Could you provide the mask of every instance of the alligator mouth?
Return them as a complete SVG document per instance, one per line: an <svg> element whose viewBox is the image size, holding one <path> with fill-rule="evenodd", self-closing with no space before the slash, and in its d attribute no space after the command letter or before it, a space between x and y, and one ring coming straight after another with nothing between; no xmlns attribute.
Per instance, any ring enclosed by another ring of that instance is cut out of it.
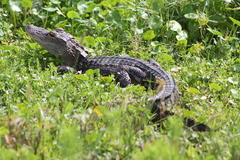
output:
<svg viewBox="0 0 240 160"><path fill-rule="evenodd" d="M48 30L38 27L35 26L31 24L26 26L26 31L28 34L33 36L34 35L40 35L41 32L41 34L49 32Z"/></svg>

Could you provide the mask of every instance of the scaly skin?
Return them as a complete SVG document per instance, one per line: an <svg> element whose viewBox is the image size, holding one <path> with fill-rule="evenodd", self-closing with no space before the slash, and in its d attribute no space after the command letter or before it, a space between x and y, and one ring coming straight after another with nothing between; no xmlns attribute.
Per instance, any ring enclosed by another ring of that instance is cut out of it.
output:
<svg viewBox="0 0 240 160"><path fill-rule="evenodd" d="M88 53L84 49L79 43L79 42L75 40L73 36L67 33L62 29L58 28L52 31L47 30L33 25L29 25L25 28L30 37L51 53L63 60L67 66L75 68L78 72L80 70L84 72L88 69L100 69L100 73L104 76L107 76L113 74L118 77L119 82L121 87L125 87L131 84L131 83L144 85L145 87L152 86L151 89L157 89L158 83L161 82L162 90L158 94L154 96L149 98L149 101L153 101L160 100L157 106L170 106L176 104L179 100L179 94L177 90L176 84L174 80L170 74L163 70L159 64L152 60L150 62L144 61L140 59L129 57L117 56L95 57L88 57ZM154 81L155 83L150 83L150 81Z"/></svg>
<svg viewBox="0 0 240 160"><path fill-rule="evenodd" d="M63 29L59 28L52 31L47 30L33 25L26 26L26 31L30 36L34 40L49 52L63 60L67 66L61 66L59 70L68 70L69 68L73 68L77 71L81 71L84 72L89 69L99 69L102 76L114 75L117 77L117 81L120 82L120 87L125 87L131 84L140 84L148 88L149 87L159 92L154 96L147 100L155 102L151 111L158 114L153 121L157 121L165 117L171 113L167 111L168 109L176 106L180 99L178 90L175 82L171 75L162 69L162 68L158 63L151 59L148 62L140 59L130 57L116 56L94 57L88 57L88 53L72 35L67 33Z"/></svg>

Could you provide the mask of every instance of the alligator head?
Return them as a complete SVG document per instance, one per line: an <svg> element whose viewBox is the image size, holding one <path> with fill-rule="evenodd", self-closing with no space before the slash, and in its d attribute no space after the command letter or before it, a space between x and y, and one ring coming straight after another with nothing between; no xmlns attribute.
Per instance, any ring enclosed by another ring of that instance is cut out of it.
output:
<svg viewBox="0 0 240 160"><path fill-rule="evenodd" d="M51 53L52 54L64 60L67 66L74 67L76 60L77 62L79 58L84 59L88 57L88 54L76 39L70 34L65 32L62 28L58 28L54 30L50 31L43 28L37 27L31 24L26 26L26 31L34 41L35 41L45 49Z"/></svg>

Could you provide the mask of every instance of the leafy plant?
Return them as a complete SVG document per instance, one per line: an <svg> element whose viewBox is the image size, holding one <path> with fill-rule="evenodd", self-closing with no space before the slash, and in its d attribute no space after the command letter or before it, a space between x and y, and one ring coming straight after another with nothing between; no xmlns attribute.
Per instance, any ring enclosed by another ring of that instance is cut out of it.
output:
<svg viewBox="0 0 240 160"><path fill-rule="evenodd" d="M240 101L239 80L240 64L239 55L240 51L239 38L239 1L195 0L182 0L178 1L166 0L153 0L149 1L139 0L110 0L78 1L53 0L49 1L13 0L2 0L0 10L0 135L0 155L0 159L148 159L239 159L239 117ZM181 93L181 100L179 106L174 109L175 115L167 118L163 123L161 129L152 123L151 105L147 100L154 92L138 85L121 88L114 81L114 76L102 77L97 70L89 70L84 74L74 75L73 73L59 74L56 67L62 63L30 39L23 28L28 24L33 24L50 30L60 27L76 37L89 52L90 56L119 55L130 56L146 60L152 58L159 62L163 68L175 78ZM182 123L184 118L194 118L198 122L208 124L213 131L207 133L193 132L191 128L185 128Z"/></svg>

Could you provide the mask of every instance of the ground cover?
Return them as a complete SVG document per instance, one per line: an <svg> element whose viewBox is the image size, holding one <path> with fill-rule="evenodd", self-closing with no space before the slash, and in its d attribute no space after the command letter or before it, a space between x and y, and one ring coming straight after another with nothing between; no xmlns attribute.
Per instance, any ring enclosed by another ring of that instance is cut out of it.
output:
<svg viewBox="0 0 240 160"><path fill-rule="evenodd" d="M166 0L153 0L149 1L139 0L123 0L67 1L63 0L41 1L34 2L30 0L3 0L1 4L0 13L1 19L0 26L0 159L146 159L240 159L240 118L239 114L240 104L240 44L239 37L240 33L239 2L232 0L219 1L215 0L182 0L178 1ZM61 62L30 39L23 28L28 24L32 24L49 29L62 28L76 37L85 47L91 56L104 56L118 55L136 57L146 60L152 58L159 62L176 80L181 94L181 102L175 111L176 115L167 118L161 129L151 122L150 103L146 100L155 93L140 86L130 86L126 88L120 88L117 83L112 82L113 77L102 77L97 70L89 70L85 75L74 75L73 73L59 74L56 67ZM185 117L190 117L208 125L212 128L212 132L195 132L183 126L182 122Z"/></svg>

